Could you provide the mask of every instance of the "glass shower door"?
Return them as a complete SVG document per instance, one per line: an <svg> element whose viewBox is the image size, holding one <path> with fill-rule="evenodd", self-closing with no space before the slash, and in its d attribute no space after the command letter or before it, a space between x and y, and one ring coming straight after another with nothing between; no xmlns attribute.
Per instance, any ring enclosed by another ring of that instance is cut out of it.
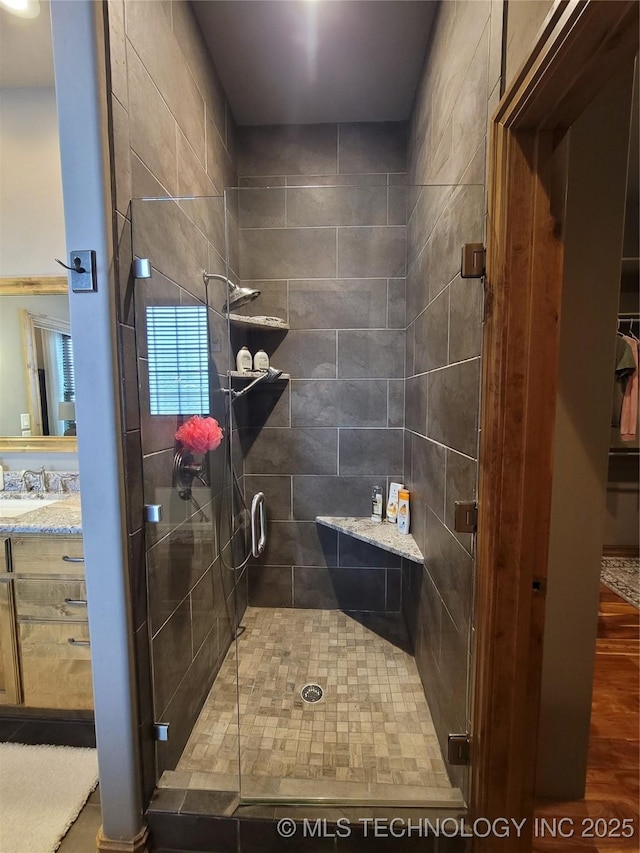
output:
<svg viewBox="0 0 640 853"><path fill-rule="evenodd" d="M460 807L468 795L464 768L445 764L447 735L469 730L474 547L472 536L454 532L454 501L476 498L483 282L460 278L460 245L484 239L484 188L480 185L406 186L387 177L369 175L335 184L242 188L227 194L228 239L238 243L237 271L242 286L260 291L259 297L242 307L230 323L232 354L245 344L252 353L263 348L283 376L279 384L259 386L237 406L236 461L248 502L257 491L266 493L269 544L263 556L248 563L248 603L237 639L240 725L241 795L244 800L314 799ZM354 535L353 517L369 518L373 487L382 486L386 495L392 482L403 483L411 492L412 540L424 561L372 544L371 534Z"/></svg>
<svg viewBox="0 0 640 853"><path fill-rule="evenodd" d="M223 201L222 197L186 199L140 199L132 201L133 255L150 261L151 277L136 279L134 290L134 318L140 402L140 441L144 504L151 508L145 528L146 591L149 644L147 651L152 683L152 720L168 725L168 739L155 742L157 777L164 786L209 788L234 792L239 789L237 739L229 736L237 727L234 665L228 697L221 712L206 705L209 691L232 645L237 620L234 576L223 563L222 552L228 541L227 513L222 510L230 445L225 396L229 358L227 319L220 310L228 289L222 281L205 282L203 272L226 272Z"/></svg>

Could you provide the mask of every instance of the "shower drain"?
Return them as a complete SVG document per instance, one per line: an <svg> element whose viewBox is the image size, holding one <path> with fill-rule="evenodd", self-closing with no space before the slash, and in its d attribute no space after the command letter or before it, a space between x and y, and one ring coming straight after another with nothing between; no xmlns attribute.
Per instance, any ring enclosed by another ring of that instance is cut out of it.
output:
<svg viewBox="0 0 640 853"><path fill-rule="evenodd" d="M300 694L303 700L308 703L313 703L317 702L323 698L323 690L321 686L315 683L311 683L306 685L301 689Z"/></svg>

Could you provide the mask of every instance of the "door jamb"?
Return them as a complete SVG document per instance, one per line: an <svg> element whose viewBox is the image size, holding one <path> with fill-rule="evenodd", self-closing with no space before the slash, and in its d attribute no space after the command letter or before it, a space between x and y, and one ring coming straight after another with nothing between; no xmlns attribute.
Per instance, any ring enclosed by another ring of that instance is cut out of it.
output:
<svg viewBox="0 0 640 853"><path fill-rule="evenodd" d="M476 602L477 635L473 714L470 816L474 817L528 819L521 837L512 834L504 849L519 851L531 850L533 806L544 618L544 592L532 588L547 575L563 253L562 237L550 212L551 161L557 132L566 130L614 74L638 52L638 4L633 0L558 0L547 18L534 49L499 104L492 121L488 207L486 297L483 360ZM474 839L473 853L494 851L497 838Z"/></svg>

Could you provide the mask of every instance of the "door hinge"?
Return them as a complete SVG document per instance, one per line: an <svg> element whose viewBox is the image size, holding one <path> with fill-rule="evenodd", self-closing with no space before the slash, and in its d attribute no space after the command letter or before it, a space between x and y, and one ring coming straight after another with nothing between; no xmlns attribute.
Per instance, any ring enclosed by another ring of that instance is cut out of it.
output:
<svg viewBox="0 0 640 853"><path fill-rule="evenodd" d="M478 519L478 513L476 501L466 501L468 502L455 501L454 530L461 533L472 533L476 532Z"/></svg>
<svg viewBox="0 0 640 853"><path fill-rule="evenodd" d="M450 765L465 765L469 763L470 758L471 740L469 734L466 733L462 734L449 734L447 744L447 759Z"/></svg>
<svg viewBox="0 0 640 853"><path fill-rule="evenodd" d="M483 243L468 243L463 245L462 250L461 273L461 278L480 278L485 274L486 258L486 249Z"/></svg>

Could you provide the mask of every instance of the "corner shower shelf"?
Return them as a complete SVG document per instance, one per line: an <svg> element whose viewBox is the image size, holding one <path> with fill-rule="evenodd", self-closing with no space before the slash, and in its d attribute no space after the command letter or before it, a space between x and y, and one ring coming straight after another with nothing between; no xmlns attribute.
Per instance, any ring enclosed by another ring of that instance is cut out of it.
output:
<svg viewBox="0 0 640 853"><path fill-rule="evenodd" d="M359 517L327 517L317 516L315 522L320 524L415 562L424 564L424 557L415 540L411 534L400 534L395 526L385 522L380 523L372 522L367 518Z"/></svg>
<svg viewBox="0 0 640 853"><path fill-rule="evenodd" d="M247 371L243 372L237 371L229 371L228 374L232 379L242 379L251 380L257 378L265 373L265 371ZM273 384L279 381L288 381L290 378L290 374L282 373L279 377L269 384Z"/></svg>
<svg viewBox="0 0 640 853"><path fill-rule="evenodd" d="M230 313L228 316L231 323L238 326L248 327L260 329L289 330L290 326L286 321L279 318L258 316L256 317L246 316Z"/></svg>

